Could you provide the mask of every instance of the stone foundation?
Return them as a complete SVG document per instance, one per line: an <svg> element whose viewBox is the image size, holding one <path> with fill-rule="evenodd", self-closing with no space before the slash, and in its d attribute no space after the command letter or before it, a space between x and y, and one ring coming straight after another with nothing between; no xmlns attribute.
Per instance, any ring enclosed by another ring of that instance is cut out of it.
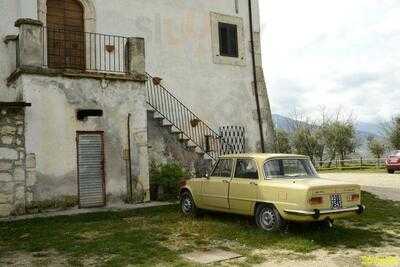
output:
<svg viewBox="0 0 400 267"><path fill-rule="evenodd" d="M4 216L8 216L19 209L24 209L26 199L25 198L25 186L26 182L25 167L25 158L24 121L25 121L24 108L4 107L0 109L0 217Z"/></svg>

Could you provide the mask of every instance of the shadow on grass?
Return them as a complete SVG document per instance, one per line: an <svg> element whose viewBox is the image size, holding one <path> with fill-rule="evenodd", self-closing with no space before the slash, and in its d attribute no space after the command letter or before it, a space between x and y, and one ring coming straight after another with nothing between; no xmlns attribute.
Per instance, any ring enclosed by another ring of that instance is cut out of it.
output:
<svg viewBox="0 0 400 267"><path fill-rule="evenodd" d="M330 229L324 229L312 224L289 224L288 230L284 232L270 233L257 229L255 225L241 216L213 213L207 212L201 220L213 226L215 230L208 233L215 239L221 239L238 242L252 248L274 247L301 252L310 252L316 249L323 248L330 250L340 248L358 248L375 246L378 247L384 245L386 241L383 232L378 230L362 229L350 226L346 226L339 224Z"/></svg>

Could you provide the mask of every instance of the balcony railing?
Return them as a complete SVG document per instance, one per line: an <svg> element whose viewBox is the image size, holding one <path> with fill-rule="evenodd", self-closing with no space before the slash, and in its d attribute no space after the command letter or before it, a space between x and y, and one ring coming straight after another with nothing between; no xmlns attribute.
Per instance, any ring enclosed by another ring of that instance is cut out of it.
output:
<svg viewBox="0 0 400 267"><path fill-rule="evenodd" d="M127 50L128 44L128 38L123 36L111 35L54 28L46 27L42 27L43 61L43 66L48 68L59 69L72 69L99 72L112 73L128 73L128 54Z"/></svg>

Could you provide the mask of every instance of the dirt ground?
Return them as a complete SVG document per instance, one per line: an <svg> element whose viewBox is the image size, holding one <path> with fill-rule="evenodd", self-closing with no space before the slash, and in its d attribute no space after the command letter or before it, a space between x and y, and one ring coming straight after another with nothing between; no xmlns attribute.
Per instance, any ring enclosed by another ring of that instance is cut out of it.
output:
<svg viewBox="0 0 400 267"><path fill-rule="evenodd" d="M280 252L274 251L271 255L271 260L256 266L263 267L290 267L294 266L299 267L312 267L316 266L327 267L358 266L375 266L396 267L400 266L400 247L387 246L379 248L366 250L350 249L344 249L338 252L332 252L325 250L317 250L306 255L298 253L294 253L282 251Z"/></svg>
<svg viewBox="0 0 400 267"><path fill-rule="evenodd" d="M400 173L391 174L385 173L379 173L347 172L339 172L335 173L321 173L320 177L340 181L353 183L360 184L365 191L372 193L378 196L383 199L387 199L396 201L400 201Z"/></svg>

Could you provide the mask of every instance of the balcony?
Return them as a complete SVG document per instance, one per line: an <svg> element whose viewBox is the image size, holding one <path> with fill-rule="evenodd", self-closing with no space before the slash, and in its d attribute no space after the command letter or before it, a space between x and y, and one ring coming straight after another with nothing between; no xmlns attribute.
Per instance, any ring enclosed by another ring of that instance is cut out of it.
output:
<svg viewBox="0 0 400 267"><path fill-rule="evenodd" d="M55 69L68 69L83 70L92 72L119 73L121 74L128 73L128 38L121 36L87 32L69 31L62 29L43 27L42 32L43 56L43 67Z"/></svg>
<svg viewBox="0 0 400 267"><path fill-rule="evenodd" d="M19 35L10 41L15 41L16 58L15 71L8 79L8 83L12 82L21 72L28 72L37 74L58 75L78 75L87 77L102 78L111 78L129 80L142 81L146 81L145 68L145 63L144 38L128 37L98 33L78 31L44 27L40 21L28 19L19 19L14 26L19 27Z"/></svg>

